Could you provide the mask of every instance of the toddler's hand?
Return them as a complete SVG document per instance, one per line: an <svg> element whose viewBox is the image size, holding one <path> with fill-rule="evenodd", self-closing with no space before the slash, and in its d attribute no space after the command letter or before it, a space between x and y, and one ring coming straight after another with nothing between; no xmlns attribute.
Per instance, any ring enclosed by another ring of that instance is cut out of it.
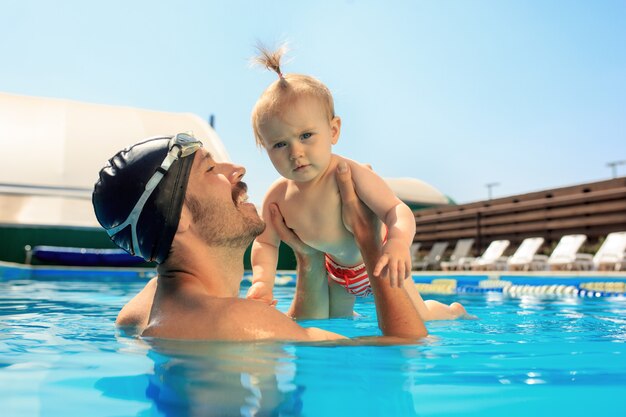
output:
<svg viewBox="0 0 626 417"><path fill-rule="evenodd" d="M266 283L262 282L257 282L252 284L247 293L246 298L248 299L252 299L264 302L271 306L275 306L277 304L277 300L274 301L272 291Z"/></svg>
<svg viewBox="0 0 626 417"><path fill-rule="evenodd" d="M378 277L389 279L390 287L402 287L405 279L411 276L411 263L410 248L403 243L400 239L389 239L383 246L382 251L383 253L374 269L374 275Z"/></svg>

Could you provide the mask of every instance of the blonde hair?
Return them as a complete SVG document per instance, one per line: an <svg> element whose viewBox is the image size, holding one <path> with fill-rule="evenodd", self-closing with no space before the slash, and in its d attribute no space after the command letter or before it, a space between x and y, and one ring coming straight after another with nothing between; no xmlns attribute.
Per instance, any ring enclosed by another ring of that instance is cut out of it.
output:
<svg viewBox="0 0 626 417"><path fill-rule="evenodd" d="M277 73L278 79L268 86L263 92L257 101L252 111L251 119L256 142L258 147L265 147L259 131L259 126L263 118L277 115L287 106L296 102L301 97L312 97L318 99L327 112L329 121L335 117L334 108L334 101L331 93L327 86L312 76L300 74L283 74L281 68L281 61L288 49L284 43L273 52L261 44L257 44L259 55L253 58L253 63L264 67Z"/></svg>

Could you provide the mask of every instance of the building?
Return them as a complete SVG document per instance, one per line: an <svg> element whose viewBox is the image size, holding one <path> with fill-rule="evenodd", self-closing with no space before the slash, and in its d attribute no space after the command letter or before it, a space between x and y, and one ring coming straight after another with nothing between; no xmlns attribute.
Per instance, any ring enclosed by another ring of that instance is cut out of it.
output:
<svg viewBox="0 0 626 417"><path fill-rule="evenodd" d="M563 235L579 233L585 234L589 239L586 245L592 249L609 233L626 230L626 176L609 180L558 188L459 205L435 207L414 212L417 226L415 241L421 243L421 248L429 249L436 241L447 241L452 245L460 238L475 238L474 250L475 254L481 254L488 244L494 240L506 239L511 241L510 251L514 250L523 239L529 237L545 237L544 251L549 252Z"/></svg>
<svg viewBox="0 0 626 417"><path fill-rule="evenodd" d="M219 137L207 122L195 114L162 112L128 107L103 105L66 100L0 93L0 144L4 156L0 173L0 261L25 262L25 246L48 245L87 248L114 248L113 244L96 220L91 201L91 193L99 172L108 158L120 150L143 138L191 131L219 161L230 159Z"/></svg>

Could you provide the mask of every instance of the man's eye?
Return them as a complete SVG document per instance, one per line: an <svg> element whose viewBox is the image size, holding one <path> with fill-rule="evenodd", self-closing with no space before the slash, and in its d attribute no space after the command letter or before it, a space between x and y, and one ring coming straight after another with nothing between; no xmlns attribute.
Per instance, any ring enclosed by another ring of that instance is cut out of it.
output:
<svg viewBox="0 0 626 417"><path fill-rule="evenodd" d="M308 132L306 133L305 133L301 135L301 139L307 139L311 137L312 135L313 134Z"/></svg>
<svg viewBox="0 0 626 417"><path fill-rule="evenodd" d="M207 170L207 172L212 172L210 171L214 170L215 166L213 165L214 166L209 166Z"/></svg>
<svg viewBox="0 0 626 417"><path fill-rule="evenodd" d="M286 144L285 142L279 142L273 145L273 149L278 149L283 147L287 145Z"/></svg>

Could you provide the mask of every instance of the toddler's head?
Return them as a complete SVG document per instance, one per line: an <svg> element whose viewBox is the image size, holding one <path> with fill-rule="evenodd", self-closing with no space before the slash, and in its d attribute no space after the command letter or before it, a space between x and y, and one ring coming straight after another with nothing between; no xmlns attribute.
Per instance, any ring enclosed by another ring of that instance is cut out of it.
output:
<svg viewBox="0 0 626 417"><path fill-rule="evenodd" d="M311 103L318 104L330 123L335 118L333 97L327 86L317 79L311 76L300 74L283 74L280 67L281 60L287 50L284 44L275 51L271 51L261 46L258 47L260 54L255 59L256 63L276 72L279 78L267 87L254 106L252 113L252 125L257 145L262 147L266 145L260 132L259 126L266 121L276 117L280 117L285 110L295 105L299 100L304 99Z"/></svg>

